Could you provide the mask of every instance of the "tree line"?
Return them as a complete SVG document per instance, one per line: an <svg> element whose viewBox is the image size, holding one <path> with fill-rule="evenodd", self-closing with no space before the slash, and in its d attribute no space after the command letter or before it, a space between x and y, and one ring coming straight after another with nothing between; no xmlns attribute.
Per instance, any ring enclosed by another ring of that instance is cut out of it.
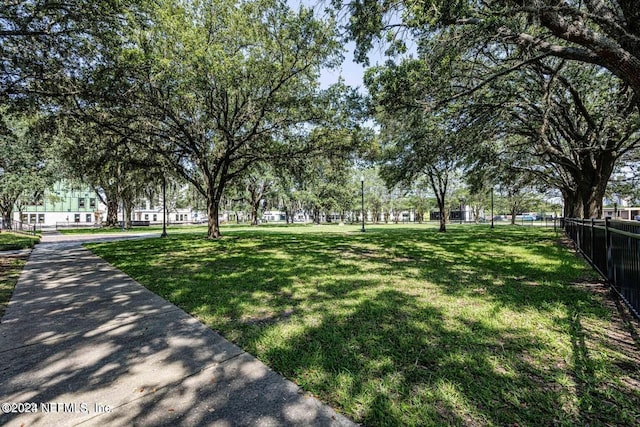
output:
<svg viewBox="0 0 640 427"><path fill-rule="evenodd" d="M169 0L122 2L79 0L62 3L44 0L5 3L0 13L0 117L1 158L0 169L0 208L6 220L19 197L38 197L46 183L63 175L94 186L108 208L107 224L115 224L119 200L130 210L137 196L153 196L167 179L187 183L204 202L208 218L208 238L220 237L219 211L240 189L247 192L254 218L266 193L277 187L281 206L290 211L303 194L312 211L324 211L353 199L353 170L362 171L376 164L385 187L430 192L440 212L442 232L454 189L462 182L469 200L485 196L494 190L513 199L521 191L557 191L562 195L565 217L601 217L603 196L632 194L639 139L638 92L640 88L640 14L632 2L548 0L526 3L514 1L488 2L458 1L388 2L380 0L332 1L321 15L311 7L291 8L285 1ZM356 58L367 64L369 52L378 42L386 47L387 62L368 69L365 76L366 96L340 83L322 88L320 71L340 65L346 40L356 41Z"/></svg>

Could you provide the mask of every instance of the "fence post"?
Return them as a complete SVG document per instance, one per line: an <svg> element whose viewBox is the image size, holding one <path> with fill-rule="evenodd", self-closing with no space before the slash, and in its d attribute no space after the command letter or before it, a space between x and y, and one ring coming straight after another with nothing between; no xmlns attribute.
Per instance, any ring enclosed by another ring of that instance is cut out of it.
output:
<svg viewBox="0 0 640 427"><path fill-rule="evenodd" d="M605 248L606 252L607 272L607 279L615 285L614 281L613 272L612 245L611 238L611 233L609 229L610 227L610 222L611 218L606 216L605 221Z"/></svg>
<svg viewBox="0 0 640 427"><path fill-rule="evenodd" d="M582 245L583 227L583 220L581 219L577 219L576 217L575 221L576 227L576 239L577 247L580 251L582 249Z"/></svg>
<svg viewBox="0 0 640 427"><path fill-rule="evenodd" d="M595 219L591 217L590 243L590 257L592 264L594 261L594 247L595 241L594 237L595 225Z"/></svg>

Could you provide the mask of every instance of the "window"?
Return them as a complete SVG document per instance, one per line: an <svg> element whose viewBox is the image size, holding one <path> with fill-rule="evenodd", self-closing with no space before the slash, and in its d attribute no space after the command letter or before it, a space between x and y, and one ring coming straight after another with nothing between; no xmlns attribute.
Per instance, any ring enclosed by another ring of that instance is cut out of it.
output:
<svg viewBox="0 0 640 427"><path fill-rule="evenodd" d="M21 222L26 223L28 223L28 214L23 214L22 213Z"/></svg>
<svg viewBox="0 0 640 427"><path fill-rule="evenodd" d="M78 203L79 209L84 209L85 207L85 198L78 198Z"/></svg>
<svg viewBox="0 0 640 427"><path fill-rule="evenodd" d="M92 221L92 214L86 214L86 221L87 223L91 223Z"/></svg>
<svg viewBox="0 0 640 427"><path fill-rule="evenodd" d="M75 223L79 223L80 221L80 214L75 214L74 217L74 221Z"/></svg>
<svg viewBox="0 0 640 427"><path fill-rule="evenodd" d="M36 214L30 214L29 223L32 224L36 223Z"/></svg>
<svg viewBox="0 0 640 427"><path fill-rule="evenodd" d="M157 221L157 214L153 214L153 220L154 222Z"/></svg>
<svg viewBox="0 0 640 427"><path fill-rule="evenodd" d="M89 205L89 206L91 209L95 209L96 207L96 199L94 198L90 198Z"/></svg>
<svg viewBox="0 0 640 427"><path fill-rule="evenodd" d="M43 223L45 222L45 215L43 214L39 214L38 217L38 222L42 224Z"/></svg>
<svg viewBox="0 0 640 427"><path fill-rule="evenodd" d="M177 213L175 216L175 220L178 221L179 221L179 216Z"/></svg>
<svg viewBox="0 0 640 427"><path fill-rule="evenodd" d="M147 221L149 220L149 214L145 214L144 216L144 220Z"/></svg>

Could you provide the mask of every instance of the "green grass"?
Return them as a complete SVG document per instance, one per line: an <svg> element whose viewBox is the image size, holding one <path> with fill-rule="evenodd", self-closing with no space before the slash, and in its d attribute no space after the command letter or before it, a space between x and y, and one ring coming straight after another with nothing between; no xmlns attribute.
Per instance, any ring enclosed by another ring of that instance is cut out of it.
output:
<svg viewBox="0 0 640 427"><path fill-rule="evenodd" d="M356 421L371 426L404 425L634 425L640 421L640 361L610 340L607 331L616 325L603 296L586 288L595 277L582 261L556 243L554 231L532 227L450 227L446 234L437 233L432 226L370 226L361 234L358 226L298 227L226 228L224 238L214 241L203 239L201 233L173 235L165 239L92 244L88 247L160 295L172 301L304 388Z"/></svg>
<svg viewBox="0 0 640 427"><path fill-rule="evenodd" d="M118 227L106 227L102 228L96 227L90 227L88 228L61 228L57 230L62 234L67 235L90 234L118 233L122 233L122 228ZM162 231L162 226L150 226L148 227L136 227L129 229L125 229L125 233L136 233L148 231L151 232L155 232Z"/></svg>
<svg viewBox="0 0 640 427"><path fill-rule="evenodd" d="M0 318L1 318L9 301L21 270L26 261L26 256L8 256L0 254ZM16 250L32 248L35 244L39 242L39 237L31 236L3 231L0 235L0 251Z"/></svg>
<svg viewBox="0 0 640 427"><path fill-rule="evenodd" d="M0 318L2 317L13 292L13 290L16 284L21 271L26 261L26 257L4 256L0 255Z"/></svg>
<svg viewBox="0 0 640 427"><path fill-rule="evenodd" d="M2 232L0 235L0 251L11 250L16 250L32 248L35 244L39 242L39 237L32 236L8 232Z"/></svg>

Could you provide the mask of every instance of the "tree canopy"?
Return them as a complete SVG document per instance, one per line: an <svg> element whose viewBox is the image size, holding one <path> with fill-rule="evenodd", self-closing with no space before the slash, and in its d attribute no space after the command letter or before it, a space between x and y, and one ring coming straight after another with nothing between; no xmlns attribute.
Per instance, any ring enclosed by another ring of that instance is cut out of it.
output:
<svg viewBox="0 0 640 427"><path fill-rule="evenodd" d="M418 2L407 1L389 2L382 0L357 0L349 2L334 0L334 5L340 8L346 5L351 15L347 28L350 35L357 43L356 57L366 62L366 56L376 38L396 40L398 34L405 31L422 38L444 33L449 29L458 28L463 35L460 40L478 49L484 48L493 43L504 43L514 47L509 55L502 58L504 67L495 72L500 73L519 66L532 58L537 58L549 56L601 66L616 75L636 93L636 100L640 92L640 13L634 0L544 0L525 2L513 0L485 2L466 0L430 0ZM392 47L402 47L402 43L396 43ZM507 66L509 61L516 62Z"/></svg>
<svg viewBox="0 0 640 427"><path fill-rule="evenodd" d="M4 1L0 10L0 93L3 102L19 99L31 101L42 96L58 96L71 93L76 89L70 82L81 74L98 66L103 61L103 54L119 43L122 34L132 16L143 12L142 1L123 2L115 0L74 0L62 2L51 0L26 0L22 1Z"/></svg>
<svg viewBox="0 0 640 427"><path fill-rule="evenodd" d="M43 140L47 135L47 128L41 116L11 114L6 107L0 107L0 213L5 223L10 224L14 207L18 199L28 194L40 194L50 181L51 172L46 145Z"/></svg>
<svg viewBox="0 0 640 427"><path fill-rule="evenodd" d="M561 191L565 200L565 215L582 217L600 217L607 182L618 161L638 148L640 123L638 114L639 16L633 2L600 1L476 2L464 1L384 2L366 1L349 2L347 6L352 15L346 30L357 43L356 53L363 62L375 39L391 41L389 54L404 50L403 36L417 42L416 58L406 58L397 63L388 60L374 85L369 85L377 107L389 111L421 111L436 117L452 105L460 105L457 125L448 129L457 133L462 129L473 130L467 133L467 163L472 164L483 161L508 163L510 167L523 173L535 173L540 181ZM483 150L494 154L490 159Z"/></svg>
<svg viewBox="0 0 640 427"><path fill-rule="evenodd" d="M256 162L307 155L318 146L312 128L338 119L344 92L338 89L319 90L319 68L333 65L339 58L340 47L335 36L335 24L315 19L311 10L304 8L294 12L283 1L267 0L255 2L209 1L191 3L161 2L152 14L152 25L141 25L121 52L116 70L125 74L111 76L115 89L126 93L124 105L114 98L107 104L96 102L90 112L107 126L162 156L175 171L193 185L207 199L210 238L219 237L219 207L227 184L242 177Z"/></svg>

